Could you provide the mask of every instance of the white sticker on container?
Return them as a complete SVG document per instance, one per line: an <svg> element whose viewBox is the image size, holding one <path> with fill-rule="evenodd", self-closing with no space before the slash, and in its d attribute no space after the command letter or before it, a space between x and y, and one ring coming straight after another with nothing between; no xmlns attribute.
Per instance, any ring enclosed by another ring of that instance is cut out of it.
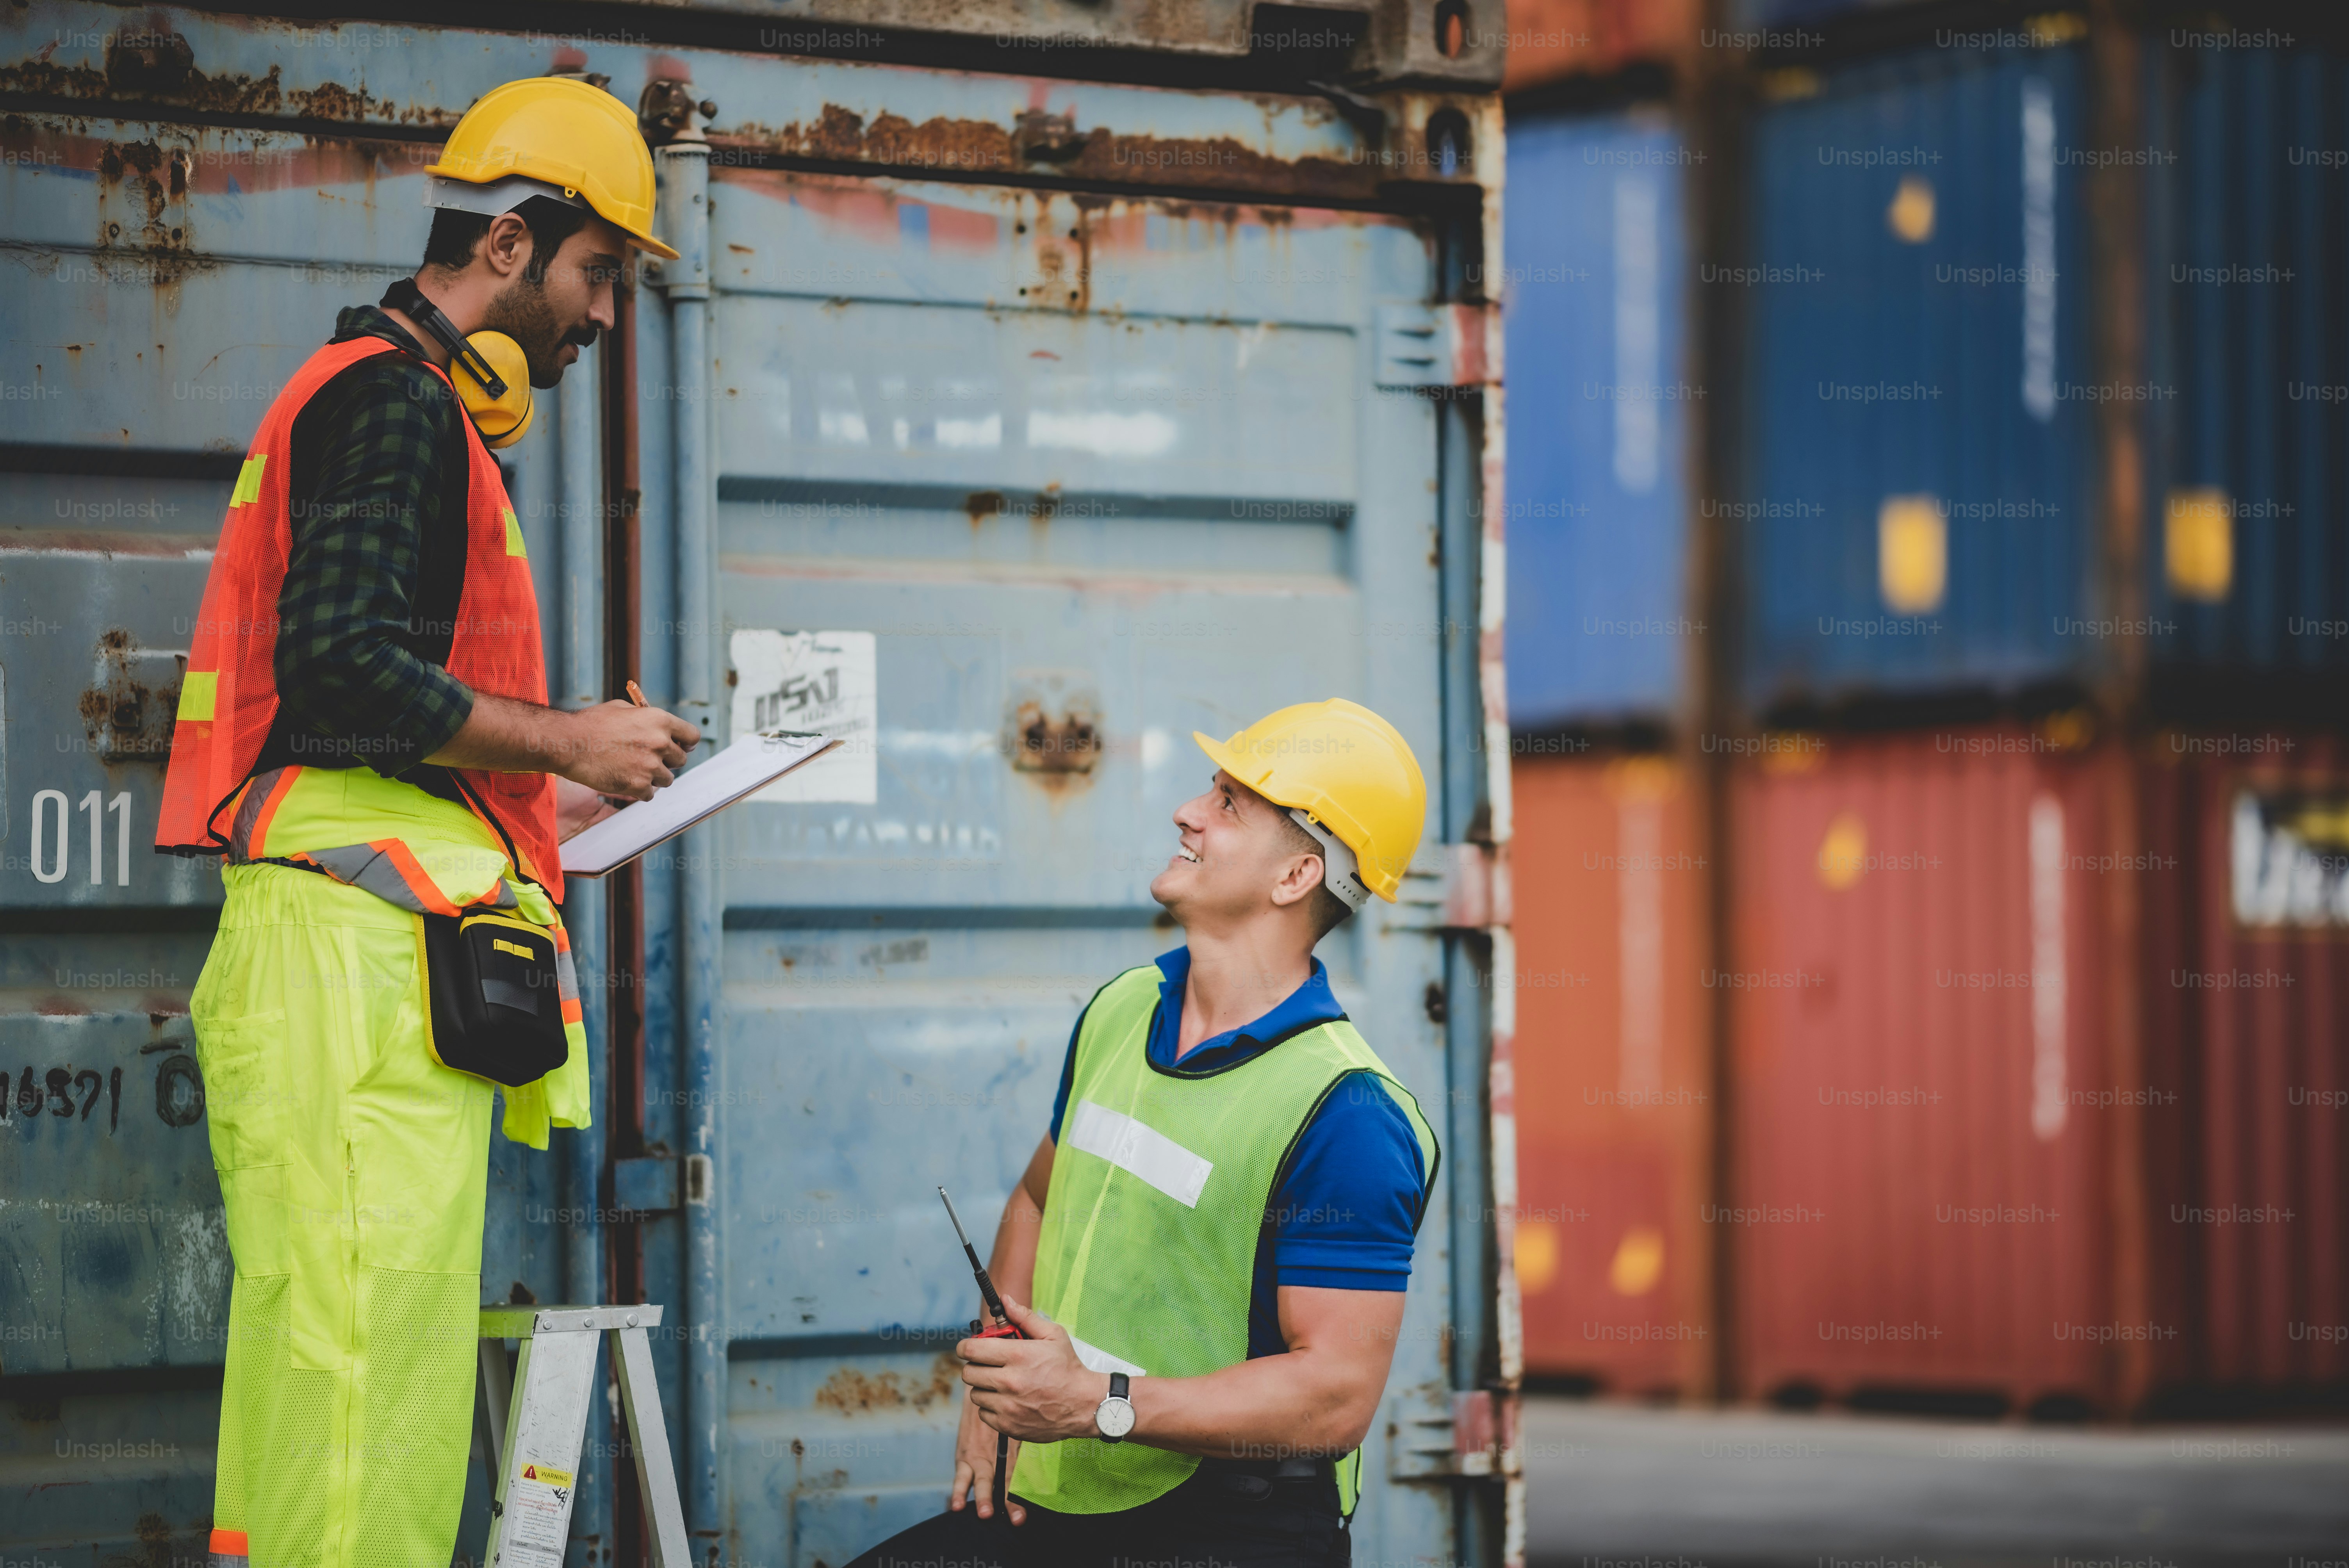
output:
<svg viewBox="0 0 2349 1568"><path fill-rule="evenodd" d="M872 632L787 632L777 630L737 630L731 637L730 653L736 676L731 707L731 733L736 736L770 729L816 731L842 739L842 747L754 793L751 800L791 803L819 802L874 804L877 797L877 701L876 636Z"/></svg>

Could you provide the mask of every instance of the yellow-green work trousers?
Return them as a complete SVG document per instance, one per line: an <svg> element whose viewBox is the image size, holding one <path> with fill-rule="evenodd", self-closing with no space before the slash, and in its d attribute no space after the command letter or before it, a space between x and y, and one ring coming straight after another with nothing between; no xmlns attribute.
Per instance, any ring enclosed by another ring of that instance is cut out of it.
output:
<svg viewBox="0 0 2349 1568"><path fill-rule="evenodd" d="M253 1568L448 1568L462 1503L472 1408L492 1084L440 1066L429 1052L419 917L367 892L301 870L255 863L230 868L220 930L191 1004L234 1270L216 1481L215 1551L229 1551L243 1533Z"/></svg>

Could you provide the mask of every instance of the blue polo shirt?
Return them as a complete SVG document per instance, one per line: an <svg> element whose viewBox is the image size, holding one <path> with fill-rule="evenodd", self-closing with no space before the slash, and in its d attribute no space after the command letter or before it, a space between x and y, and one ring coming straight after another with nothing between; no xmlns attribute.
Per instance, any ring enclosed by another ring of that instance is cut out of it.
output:
<svg viewBox="0 0 2349 1568"><path fill-rule="evenodd" d="M1288 1347L1279 1331L1276 1292L1281 1284L1400 1293L1407 1287L1416 1231L1422 1222L1428 1184L1416 1137L1402 1111L1371 1074L1353 1074L1326 1098L1303 1131L1286 1173L1279 1179L1255 1259L1248 1357L1284 1354ZM1346 1017L1329 987L1325 966L1316 958L1309 979L1272 1010L1246 1027L1209 1037L1179 1061L1186 1072L1237 1065L1316 1025ZM1185 945L1155 960L1163 978L1145 1047L1149 1062L1167 1068L1176 1067L1182 1007L1191 957ZM1069 1043L1049 1133L1057 1147L1071 1088L1081 1016Z"/></svg>

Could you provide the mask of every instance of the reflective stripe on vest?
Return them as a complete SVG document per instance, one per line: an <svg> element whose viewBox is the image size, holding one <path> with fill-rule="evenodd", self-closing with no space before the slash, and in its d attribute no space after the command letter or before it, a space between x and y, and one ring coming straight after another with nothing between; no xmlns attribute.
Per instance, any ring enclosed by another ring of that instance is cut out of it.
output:
<svg viewBox="0 0 2349 1568"><path fill-rule="evenodd" d="M1155 1377L1198 1377L1246 1360L1256 1254L1278 1180L1303 1128L1332 1092L1385 1094L1402 1110L1419 1142L1423 1180L1433 1186L1440 1156L1433 1133L1413 1100L1343 1018L1300 1032L1234 1066L1195 1075L1152 1067L1145 1047L1164 975L1152 965L1118 976L1092 1000L1080 1029L1068 1105L1040 1227L1034 1284L1035 1305L1066 1328L1088 1367ZM1061 1512L1105 1513L1134 1508L1181 1485L1199 1460L1133 1442L1112 1445L1081 1440L1023 1446L1009 1488L1026 1500ZM1338 1461L1341 1507L1350 1513L1358 1498L1360 1465L1349 1455Z"/></svg>
<svg viewBox="0 0 2349 1568"><path fill-rule="evenodd" d="M516 895L507 878L511 864L494 827L478 813L367 769L316 769L288 766L254 776L234 808L224 853L232 864L272 862L305 866L417 913L451 915L471 908L515 908ZM336 842L347 831L368 835L360 842Z"/></svg>
<svg viewBox="0 0 2349 1568"><path fill-rule="evenodd" d="M367 357L400 351L382 339L370 337L327 345L300 368L265 414L233 493L190 644L156 840L158 849L186 853L221 853L231 844L221 818L236 802L237 828L252 843L266 840L269 819L307 776L336 770L291 769L267 791L246 788L279 709L274 669L278 603L292 545L289 446L295 421L310 398L337 373ZM518 529L496 463L468 421L462 421L469 457L466 569L446 667L472 690L544 705L547 696L538 612L528 560L509 548ZM462 770L458 776L514 847L520 871L560 903L563 890L552 775ZM399 840L422 855L396 810L330 827L320 841L274 847L275 859ZM398 785L419 799L433 799L412 785Z"/></svg>

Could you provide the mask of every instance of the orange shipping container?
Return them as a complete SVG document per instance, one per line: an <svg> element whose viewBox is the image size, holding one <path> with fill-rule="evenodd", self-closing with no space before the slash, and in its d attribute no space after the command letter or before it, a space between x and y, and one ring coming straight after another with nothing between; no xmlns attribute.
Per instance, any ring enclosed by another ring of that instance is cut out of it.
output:
<svg viewBox="0 0 2349 1568"><path fill-rule="evenodd" d="M2013 1408L2106 1406L2119 1380L2109 1226L2114 1107L2104 1050L2107 807L2125 779L2116 751L2082 754L2032 730L2002 728L1826 742L1806 737L1737 774L1733 791L1735 968L1707 979L1734 988L1733 1203L1714 1218L1733 1227L1736 1384L1753 1396L1964 1396Z"/></svg>
<svg viewBox="0 0 2349 1568"><path fill-rule="evenodd" d="M1509 34L1503 91L1513 92L1572 77L1604 77L1640 64L1684 65L1695 47L1702 9L1698 0L1510 0L1506 9Z"/></svg>
<svg viewBox="0 0 2349 1568"><path fill-rule="evenodd" d="M1526 1367L1533 1375L1623 1392L1708 1395L1716 1341L1708 1305L1711 1274L1702 1207L1714 1097L1708 1083L1704 995L1701 989L1707 877L1693 794L1682 771L1668 759L1635 756L1608 760L1521 760L1512 769L1516 817L1511 860L1518 955L1516 1064L1520 1207L1515 1256L1523 1302Z"/></svg>

